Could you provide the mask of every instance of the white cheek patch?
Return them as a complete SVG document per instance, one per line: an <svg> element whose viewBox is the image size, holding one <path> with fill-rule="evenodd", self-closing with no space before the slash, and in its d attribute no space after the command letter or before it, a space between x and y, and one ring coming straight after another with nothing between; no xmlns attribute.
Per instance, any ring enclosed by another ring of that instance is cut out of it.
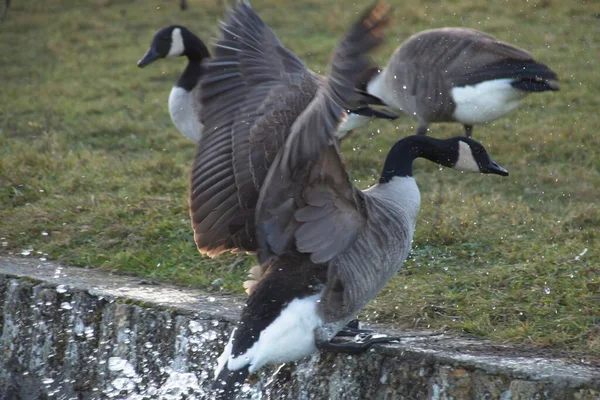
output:
<svg viewBox="0 0 600 400"><path fill-rule="evenodd" d="M169 57L179 56L183 54L185 50L180 28L176 28L172 30L171 39L171 46L167 55Z"/></svg>
<svg viewBox="0 0 600 400"><path fill-rule="evenodd" d="M472 153L470 146L466 143L462 141L459 141L459 152L458 159L454 167L455 169L465 171L476 172L480 172L480 169Z"/></svg>

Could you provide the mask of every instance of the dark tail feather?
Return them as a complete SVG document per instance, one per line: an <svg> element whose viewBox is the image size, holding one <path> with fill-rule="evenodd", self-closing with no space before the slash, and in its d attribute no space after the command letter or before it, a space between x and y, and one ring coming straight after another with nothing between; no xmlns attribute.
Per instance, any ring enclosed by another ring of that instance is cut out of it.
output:
<svg viewBox="0 0 600 400"><path fill-rule="evenodd" d="M357 89L356 91L360 94L361 98L358 103L365 106L372 105L376 105L385 106L386 104L379 98L363 90Z"/></svg>
<svg viewBox="0 0 600 400"><path fill-rule="evenodd" d="M511 84L514 88L528 92L556 91L560 90L559 86L551 82L546 80L532 79L519 79L521 80L513 81Z"/></svg>
<svg viewBox="0 0 600 400"><path fill-rule="evenodd" d="M212 395L214 400L226 400L235 399L237 394L241 388L249 374L248 368L247 366L237 371L231 371L227 369L227 366L224 366L222 371L213 383L211 387Z"/></svg>
<svg viewBox="0 0 600 400"><path fill-rule="evenodd" d="M528 81L533 80L540 81L546 81L559 80L555 72L550 69L547 65L531 60L513 60L509 59L486 65L474 71L467 70L464 74L453 79L454 86L459 86L474 85L484 81L509 78Z"/></svg>
<svg viewBox="0 0 600 400"><path fill-rule="evenodd" d="M359 108L351 110L350 111L355 114L368 117L384 119L389 120L393 120L398 119L399 115L385 109L376 109L368 107L359 107Z"/></svg>

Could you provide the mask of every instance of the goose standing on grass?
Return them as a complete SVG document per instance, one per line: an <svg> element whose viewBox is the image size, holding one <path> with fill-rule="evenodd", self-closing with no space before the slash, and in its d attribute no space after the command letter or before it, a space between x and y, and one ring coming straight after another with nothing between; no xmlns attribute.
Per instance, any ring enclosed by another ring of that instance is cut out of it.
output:
<svg viewBox="0 0 600 400"><path fill-rule="evenodd" d="M297 360L320 350L355 353L363 351L373 344L396 340L389 337L365 337L360 341L341 342L331 341L337 336L356 333L345 327L355 314L376 295L390 278L396 274L409 252L420 203L420 194L412 174L412 164L415 158L423 157L444 166L466 171L507 175L506 171L491 160L482 145L472 139L463 137L441 140L424 136L413 136L400 140L389 152L378 184L364 192L353 186L343 164L335 134L339 125L346 116L345 110L355 108L361 95L350 87L369 64L365 53L375 47L387 22L385 6L377 3L355 24L337 48L330 70L329 78L293 125L284 147L275 158L260 192L256 213L258 254L264 273L249 296L239 324L219 359L214 387L219 398L230 398L248 375L267 364Z"/></svg>
<svg viewBox="0 0 600 400"><path fill-rule="evenodd" d="M138 63L138 67L142 68L158 59L170 57L186 56L188 60L187 66L171 90L168 102L169 112L173 123L182 134L194 142L198 142L202 135L202 125L200 121L201 104L200 104L199 81L203 73L202 62L205 58L210 58L210 54L203 41L184 26L173 25L161 29L155 35L148 51Z"/></svg>
<svg viewBox="0 0 600 400"><path fill-rule="evenodd" d="M558 79L556 74L547 66L534 60L530 53L513 45L505 43L485 33L465 28L442 28L423 31L412 36L398 47L383 70L374 68L364 77L362 89L381 99L389 106L400 110L417 118L419 122L417 134L426 134L431 122L458 122L464 125L466 136L471 137L474 124L483 124L494 120L513 110L529 93L560 90L552 81ZM356 123L357 116L353 116L347 123Z"/></svg>
<svg viewBox="0 0 600 400"><path fill-rule="evenodd" d="M272 162L283 145L295 122L311 103L326 79L307 68L301 60L283 46L275 34L254 12L248 4L243 4L230 14L228 22L221 25L221 37L215 45L213 57L205 63L201 83L202 122L205 128L201 144L198 148L192 169L190 191L190 210L195 242L200 253L214 257L226 251L239 252L256 252L254 220L256 204L260 189ZM373 117L393 119L398 116L382 110L370 108L372 104L381 105L380 100L363 93L352 112L367 116L362 122L367 122Z"/></svg>

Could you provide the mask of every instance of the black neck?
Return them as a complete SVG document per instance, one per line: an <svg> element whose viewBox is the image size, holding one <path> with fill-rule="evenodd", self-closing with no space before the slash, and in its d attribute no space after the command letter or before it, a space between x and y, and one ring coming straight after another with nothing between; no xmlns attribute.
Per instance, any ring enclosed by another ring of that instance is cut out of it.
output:
<svg viewBox="0 0 600 400"><path fill-rule="evenodd" d="M420 157L425 158L431 161L451 168L456 163L457 151L453 145L451 140L442 140L423 135L416 135L414 136L409 136L398 141L388 153L380 178L379 183L387 183L394 177L409 177L413 176L412 166L415 159Z"/></svg>
<svg viewBox="0 0 600 400"><path fill-rule="evenodd" d="M185 50L184 55L187 56L191 63L193 61L199 63L205 58L210 58L210 53L204 42L192 33L188 31L188 34L185 40Z"/></svg>
<svg viewBox="0 0 600 400"><path fill-rule="evenodd" d="M189 60L188 64L176 83L176 86L181 87L187 91L191 91L198 83L201 76L203 72L203 68L200 62Z"/></svg>
<svg viewBox="0 0 600 400"><path fill-rule="evenodd" d="M189 32L186 38L184 55L188 58L188 64L182 74L177 81L176 86L184 88L186 91L190 91L196 86L203 71L202 64L203 59L210 58L210 54L204 43L197 37Z"/></svg>

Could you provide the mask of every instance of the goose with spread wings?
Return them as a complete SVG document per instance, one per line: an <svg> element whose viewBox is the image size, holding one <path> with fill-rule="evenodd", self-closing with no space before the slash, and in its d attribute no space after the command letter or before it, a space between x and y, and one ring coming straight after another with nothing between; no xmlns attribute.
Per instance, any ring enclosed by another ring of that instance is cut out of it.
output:
<svg viewBox="0 0 600 400"><path fill-rule="evenodd" d="M195 242L200 253L213 257L226 251L239 252L254 252L256 248L254 217L259 192L271 164L284 143L293 125L316 97L318 90L327 82L324 77L308 69L296 55L284 47L272 30L253 12L248 4L243 4L229 14L228 22L221 24L221 36L214 46L213 57L204 63L200 85L201 121L204 128L192 168L190 188L190 210ZM392 119L398 116L383 109L371 107L382 103L378 99L364 93L352 111L368 117L366 121L374 117Z"/></svg>
<svg viewBox="0 0 600 400"><path fill-rule="evenodd" d="M228 24L221 29L230 34L236 41L237 56L248 69L258 64L259 68L248 75L258 79L247 86L250 92L258 90L261 98L265 97L264 90L270 93L276 92L274 100L261 105L264 109L263 113L268 116L278 113L280 117L264 121L271 124L270 137L260 138L262 146L269 146L272 140L282 140L281 146L296 136L295 146L324 147L322 140L338 142L334 135L341 120L345 118L348 110L354 110L365 102L364 95L355 89L355 84L362 74L372 63L368 53L381 43L383 30L388 21L386 5L379 3L368 9L350 29L335 50L327 79L305 79L313 74L302 65L294 55L279 45L270 52L253 52L253 42L247 42L247 38L256 37L268 29L247 3L241 3L230 15ZM270 270L276 272L261 279L263 290L253 291L244 310L240 324L233 332L230 340L219 360L214 388L218 398L229 398L234 395L247 375L267 364L297 360L318 350L315 332L320 325L320 316L310 312L316 300L313 291L326 280L326 269L319 267L315 269L300 268L306 258L303 254L298 257L291 254L289 258L274 258ZM280 92L263 84L262 79L272 79L271 75L262 75L263 62L273 63L272 52L279 52L280 69L290 71ZM296 281L301 285L292 286L279 282L274 286L264 282L276 283L277 277L291 282ZM302 106L300 110L281 109L282 104ZM281 153L270 147L265 147L275 160ZM305 93L306 99L290 102L285 98L299 99L298 93ZM290 121L285 118L286 113L298 112ZM307 280L317 285L313 290L306 287ZM219 63L223 66L230 61L214 59L213 63ZM316 141L309 135L297 133L306 131L314 133ZM239 172L244 172L245 165L240 164ZM296 85L290 94L290 82ZM242 111L242 120L249 114ZM308 90L301 90L307 85L311 85ZM249 101L253 103L257 99L251 97ZM323 129L325 136L317 133ZM283 276L286 270L291 274ZM265 265L270 262L263 260Z"/></svg>
<svg viewBox="0 0 600 400"><path fill-rule="evenodd" d="M412 136L398 141L389 152L378 184L364 191L353 186L341 158L335 133L348 111L361 102L361 94L353 89L352 83L369 64L365 53L381 42L382 29L387 24L386 7L377 3L354 25L336 50L327 81L319 87L316 95L293 125L283 148L276 156L260 192L256 212L258 256L264 273L250 294L240 320L221 356L215 374L215 391L223 398L231 397L249 374L268 364L297 360L318 351L359 352L374 344L391 341L392 337L367 337L360 341L339 342L332 340L347 331L346 325L363 306L377 294L390 278L396 274L409 252L420 203L420 194L412 174L412 164L415 158L423 157L439 164L459 170L506 175L507 171L493 162L481 144L469 138L463 137L441 140L423 136Z"/></svg>

